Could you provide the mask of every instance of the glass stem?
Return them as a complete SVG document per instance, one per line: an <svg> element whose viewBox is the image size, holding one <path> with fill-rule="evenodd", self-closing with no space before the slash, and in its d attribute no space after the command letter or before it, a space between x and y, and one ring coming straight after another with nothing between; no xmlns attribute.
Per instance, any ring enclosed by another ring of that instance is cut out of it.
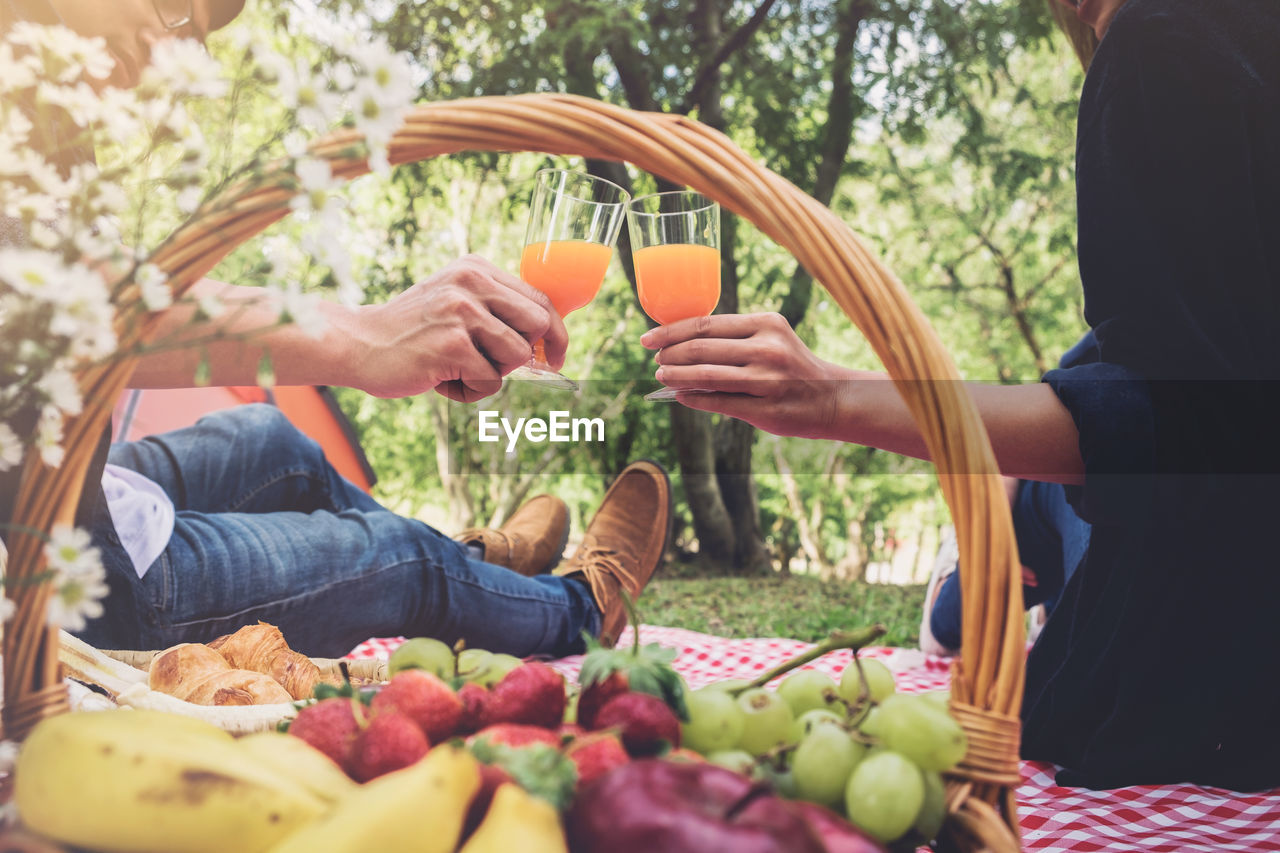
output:
<svg viewBox="0 0 1280 853"><path fill-rule="evenodd" d="M547 365L544 340L540 339L534 343L532 362L539 365Z"/></svg>

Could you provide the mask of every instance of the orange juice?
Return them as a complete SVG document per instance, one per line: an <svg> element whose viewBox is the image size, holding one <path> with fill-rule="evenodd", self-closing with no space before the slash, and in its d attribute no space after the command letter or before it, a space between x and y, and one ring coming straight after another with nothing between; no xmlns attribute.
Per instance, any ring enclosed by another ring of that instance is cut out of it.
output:
<svg viewBox="0 0 1280 853"><path fill-rule="evenodd" d="M561 317L585 305L593 299L601 285L612 254L612 248L597 243L565 240L529 244L523 250L520 267L521 277L532 286L546 294Z"/></svg>
<svg viewBox="0 0 1280 853"><path fill-rule="evenodd" d="M691 244L666 244L647 247L634 251L633 256L639 300L646 313L655 321L664 325L683 319L710 314L717 304L720 294L720 252L716 248Z"/></svg>

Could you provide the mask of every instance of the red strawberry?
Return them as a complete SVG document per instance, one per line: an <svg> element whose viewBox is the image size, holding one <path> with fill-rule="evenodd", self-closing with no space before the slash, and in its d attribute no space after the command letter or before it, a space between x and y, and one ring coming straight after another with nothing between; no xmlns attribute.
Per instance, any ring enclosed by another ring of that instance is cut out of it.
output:
<svg viewBox="0 0 1280 853"><path fill-rule="evenodd" d="M623 744L632 756L652 755L661 751L665 744L677 749L680 744L680 723L675 714L665 702L649 694L630 692L615 697L602 707L596 717L597 728L616 728L620 730Z"/></svg>
<svg viewBox="0 0 1280 853"><path fill-rule="evenodd" d="M577 722L589 729L602 728L597 719L599 711L612 699L628 691L652 695L664 701L676 714L679 720L687 720L683 681L671 666L677 651L654 644L641 647L637 644L627 649L606 649L594 641L589 641L590 649L584 659L579 674L581 689L578 700Z"/></svg>
<svg viewBox="0 0 1280 853"><path fill-rule="evenodd" d="M577 788L580 789L608 771L629 762L630 758L617 735L611 732L600 732L575 740L565 751L565 755L575 763L578 774Z"/></svg>
<svg viewBox="0 0 1280 853"><path fill-rule="evenodd" d="M532 662L523 664L509 672L491 691L484 708L483 718L485 725L507 722L519 723L554 728L561 723L565 708L566 698L564 678L555 670L544 664Z"/></svg>
<svg viewBox="0 0 1280 853"><path fill-rule="evenodd" d="M594 722L597 713L610 699L628 691L629 678L624 672L615 670L607 675L603 680L584 685L578 698L577 722L586 729L596 729Z"/></svg>
<svg viewBox="0 0 1280 853"><path fill-rule="evenodd" d="M408 669L398 673L373 698L371 706L376 713L394 709L406 715L419 725L430 743L438 743L453 735L457 729L463 712L463 702L447 684L434 674L420 669Z"/></svg>
<svg viewBox="0 0 1280 853"><path fill-rule="evenodd" d="M484 710L491 692L486 688L478 684L469 682L462 685L457 694L462 704L463 708L457 730L458 734L467 734L475 731L482 726L484 717Z"/></svg>
<svg viewBox="0 0 1280 853"><path fill-rule="evenodd" d="M419 725L406 714L389 710L376 715L356 738L350 761L350 773L358 782L366 782L383 774L409 766L419 760L429 750L429 744Z"/></svg>
<svg viewBox="0 0 1280 853"><path fill-rule="evenodd" d="M326 755L341 767L347 769L354 742L361 728L356 718L352 698L337 697L326 699L301 709L289 726L289 733L300 738Z"/></svg>
<svg viewBox="0 0 1280 853"><path fill-rule="evenodd" d="M586 733L586 729L580 725L572 723L563 723L555 730L562 740L578 738Z"/></svg>
<svg viewBox="0 0 1280 853"><path fill-rule="evenodd" d="M493 743L514 747L521 747L533 743L542 743L558 748L561 744L561 737L557 732L538 726L510 723L490 725L468 738L468 744L485 737Z"/></svg>

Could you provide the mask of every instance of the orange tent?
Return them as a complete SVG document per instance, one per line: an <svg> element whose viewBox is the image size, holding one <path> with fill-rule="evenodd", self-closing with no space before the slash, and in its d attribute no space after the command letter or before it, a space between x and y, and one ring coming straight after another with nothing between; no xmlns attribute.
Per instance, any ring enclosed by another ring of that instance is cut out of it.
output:
<svg viewBox="0 0 1280 853"><path fill-rule="evenodd" d="M293 424L320 444L331 464L348 480L368 493L377 479L359 442L352 424L341 409L329 388L322 386L280 386L270 389L253 386L131 390L122 395L113 413L113 441L128 441L190 425L205 414L245 403L270 403L280 408Z"/></svg>

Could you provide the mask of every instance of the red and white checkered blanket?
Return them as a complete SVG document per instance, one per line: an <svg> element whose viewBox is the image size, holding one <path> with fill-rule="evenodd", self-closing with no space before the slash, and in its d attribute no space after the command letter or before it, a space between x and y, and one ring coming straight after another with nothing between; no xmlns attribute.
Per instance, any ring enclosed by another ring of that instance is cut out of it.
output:
<svg viewBox="0 0 1280 853"><path fill-rule="evenodd" d="M1280 788L1266 793L1244 794L1190 785L1136 787L1105 791L1058 787L1054 782L1054 766L1037 762L1022 762L1022 783L1017 792L1024 850L1070 853L1220 853L1224 851L1280 851ZM810 644L786 639L727 639L675 628L642 626L641 641L679 649L674 666L693 688L726 678L750 678L808 649ZM912 692L946 689L949 683L950 660L907 649L873 648L863 653L882 660L894 671L899 691ZM362 644L350 656L359 658L386 657L399 643L400 639L379 639ZM808 666L837 676L850 661L851 652L834 652ZM569 678L576 678L582 657L576 656L550 662ZM629 633L620 644L630 642Z"/></svg>

